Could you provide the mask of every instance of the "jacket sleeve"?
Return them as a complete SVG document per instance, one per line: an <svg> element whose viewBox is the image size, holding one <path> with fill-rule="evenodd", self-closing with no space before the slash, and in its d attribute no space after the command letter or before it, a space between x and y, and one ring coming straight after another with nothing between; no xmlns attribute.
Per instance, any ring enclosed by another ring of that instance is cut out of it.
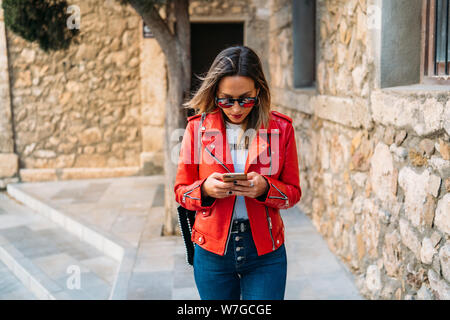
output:
<svg viewBox="0 0 450 320"><path fill-rule="evenodd" d="M294 129L291 123L287 128L287 131L286 135L287 139L285 151L285 159L278 180L268 175L262 175L267 180L269 187L266 193L254 199L258 202L270 207L281 209L287 209L294 206L298 201L299 203L302 194L300 186L298 157Z"/></svg>
<svg viewBox="0 0 450 320"><path fill-rule="evenodd" d="M199 161L194 154L197 153L197 143L194 138L198 129L198 125L194 125L195 121L189 121L182 140L177 169L177 173L174 186L175 200L186 209L194 211L198 211L211 208L216 203L216 198L202 195L201 188L207 178L199 179L198 166Z"/></svg>

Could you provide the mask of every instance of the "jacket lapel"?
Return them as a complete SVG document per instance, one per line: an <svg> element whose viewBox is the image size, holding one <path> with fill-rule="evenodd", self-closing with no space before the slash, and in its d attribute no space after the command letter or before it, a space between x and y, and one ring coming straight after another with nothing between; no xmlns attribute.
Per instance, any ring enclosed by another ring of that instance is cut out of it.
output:
<svg viewBox="0 0 450 320"><path fill-rule="evenodd" d="M223 122L223 116L219 107L217 107L213 112L209 113L205 119L202 130L202 141L203 147L226 172L235 172L230 149L226 137L226 129ZM267 153L269 146L269 136L272 134L278 134L279 130L274 121L270 118L268 130L263 126L259 129L257 135L250 144L245 166L245 173L248 173L250 166L257 163L257 159L264 153ZM272 155L268 154L267 157Z"/></svg>
<svg viewBox="0 0 450 320"><path fill-rule="evenodd" d="M234 172L234 168L230 150L226 138L226 129L223 124L223 118L222 113L219 107L217 107L213 112L209 113L205 119L203 127L202 142L203 146L207 152L214 158L215 162L221 166L226 172Z"/></svg>

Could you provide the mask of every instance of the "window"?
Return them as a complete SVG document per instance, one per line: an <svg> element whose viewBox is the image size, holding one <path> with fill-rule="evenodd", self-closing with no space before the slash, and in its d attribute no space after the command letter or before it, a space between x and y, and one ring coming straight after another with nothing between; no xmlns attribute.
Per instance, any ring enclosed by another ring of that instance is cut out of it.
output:
<svg viewBox="0 0 450 320"><path fill-rule="evenodd" d="M442 82L449 83L450 75L450 49L449 44L450 40L449 23L449 14L450 0L424 0L424 11L423 20L425 41L423 53L424 57L423 62L424 82L433 83L438 83Z"/></svg>
<svg viewBox="0 0 450 320"><path fill-rule="evenodd" d="M423 0L380 0L381 8L381 28L379 53L380 55L379 66L379 82L380 88L386 88L398 86L406 86L420 83L423 73L421 68L422 56L422 20Z"/></svg>
<svg viewBox="0 0 450 320"><path fill-rule="evenodd" d="M316 4L316 0L292 0L293 16L293 25L294 73L294 88L310 87L315 85L315 59L316 53L315 46Z"/></svg>

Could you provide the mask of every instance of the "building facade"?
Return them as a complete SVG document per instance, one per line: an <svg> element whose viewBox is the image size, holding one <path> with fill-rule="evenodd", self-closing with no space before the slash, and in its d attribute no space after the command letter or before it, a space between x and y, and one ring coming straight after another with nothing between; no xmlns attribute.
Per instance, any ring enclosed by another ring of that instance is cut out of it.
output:
<svg viewBox="0 0 450 320"><path fill-rule="evenodd" d="M298 207L309 216L330 247L355 275L358 288L365 297L372 299L450 299L450 87L444 75L436 82L425 70L426 59L427 1L417 0L296 0L235 0L231 1L192 1L190 5L191 22L198 24L241 24L243 44L255 50L261 58L273 99L273 108L292 117L296 133L303 195ZM2 17L0 26L0 188L10 182L55 180L163 173L163 137L167 76L164 57L155 39L144 37L142 19L129 7L122 7L115 1L79 1L81 20L79 41L66 51L48 54L5 29Z"/></svg>

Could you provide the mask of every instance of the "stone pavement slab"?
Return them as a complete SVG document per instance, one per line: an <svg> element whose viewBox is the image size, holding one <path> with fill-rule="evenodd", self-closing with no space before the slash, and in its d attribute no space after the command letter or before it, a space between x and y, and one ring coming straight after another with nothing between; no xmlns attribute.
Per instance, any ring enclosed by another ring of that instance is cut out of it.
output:
<svg viewBox="0 0 450 320"><path fill-rule="evenodd" d="M0 300L35 300L36 298L22 283L0 260Z"/></svg>
<svg viewBox="0 0 450 320"><path fill-rule="evenodd" d="M2 213L0 217L0 259L8 262L7 266L19 275L24 286L36 293L41 297L52 298L62 291L67 291L66 296L90 299L108 299L112 287L119 262L104 254L95 248L79 239L74 235L61 228L46 218L41 216L4 194L0 192L0 206ZM80 271L80 290L68 290L67 282L71 274L68 270L74 267ZM1 223L6 219L11 223L5 224ZM0 294L2 294L2 288L0 288Z"/></svg>

